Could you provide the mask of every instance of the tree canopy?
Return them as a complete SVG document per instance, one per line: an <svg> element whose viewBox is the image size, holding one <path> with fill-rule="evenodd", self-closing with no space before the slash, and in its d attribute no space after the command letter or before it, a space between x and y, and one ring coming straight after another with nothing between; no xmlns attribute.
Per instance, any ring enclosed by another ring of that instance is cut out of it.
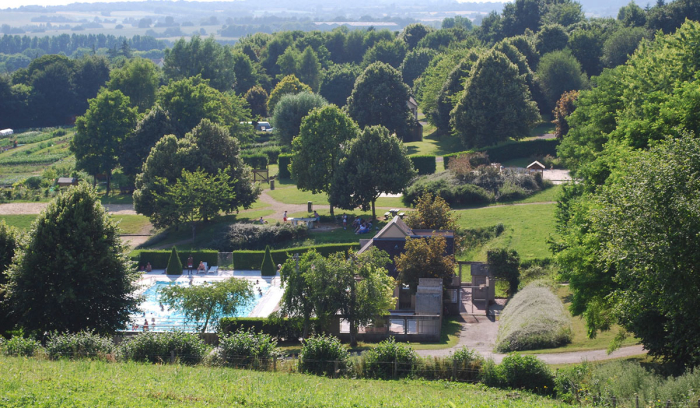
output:
<svg viewBox="0 0 700 408"><path fill-rule="evenodd" d="M442 278L445 285L450 283L455 273L455 261L453 256L447 256L446 251L446 240L444 236L437 235L424 238L406 238L405 250L402 254L395 258L396 269L398 270L398 279L401 284L409 286L412 292L415 292L421 278Z"/></svg>
<svg viewBox="0 0 700 408"><path fill-rule="evenodd" d="M273 115L272 122L275 128L274 135L279 142L284 145L291 145L294 138L296 138L299 134L302 121L313 109L322 107L327 105L327 101L321 96L308 92L302 92L297 94L288 94L283 96L277 104Z"/></svg>
<svg viewBox="0 0 700 408"><path fill-rule="evenodd" d="M125 95L129 97L133 107L137 107L139 112L144 112L150 109L154 105L159 82L159 78L156 65L148 59L138 58L128 59L125 65L110 72L110 79L107 84L107 88L112 91L119 90Z"/></svg>
<svg viewBox="0 0 700 408"><path fill-rule="evenodd" d="M83 183L57 196L36 220L27 242L21 245L8 272L7 299L20 326L28 333L40 333L54 331L69 331L94 330L100 333L111 333L126 326L131 314L137 311L138 300L134 296L136 271L126 253L127 249L119 236L119 229L99 202L93 189Z"/></svg>
<svg viewBox="0 0 700 408"><path fill-rule="evenodd" d="M268 101L268 108L269 112L274 113L274 110L277 104L284 95L291 94L297 94L301 92L311 92L311 88L306 84L302 83L295 75L287 75L280 81L270 93Z"/></svg>
<svg viewBox="0 0 700 408"><path fill-rule="evenodd" d="M236 80L233 68L235 64L233 55L230 49L219 44L212 37L202 40L199 35L195 35L188 41L182 38L175 42L172 49L166 49L165 53L163 71L166 77L171 80L178 81L191 77L198 76L205 80L214 88L222 92L232 89Z"/></svg>

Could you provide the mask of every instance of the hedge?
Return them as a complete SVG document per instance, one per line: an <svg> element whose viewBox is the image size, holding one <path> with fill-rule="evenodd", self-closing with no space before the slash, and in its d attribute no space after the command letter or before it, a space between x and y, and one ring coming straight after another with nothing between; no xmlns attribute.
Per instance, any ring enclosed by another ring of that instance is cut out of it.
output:
<svg viewBox="0 0 700 408"><path fill-rule="evenodd" d="M414 169L417 171L418 175L424 175L431 174L435 173L436 169L436 156L432 155L415 155L413 156L409 156L409 158L413 164Z"/></svg>
<svg viewBox="0 0 700 408"><path fill-rule="evenodd" d="M244 331L252 330L256 333L264 333L276 338L292 339L295 340L302 336L303 332L303 318L276 318L272 317L266 318L248 318L224 317L219 320L219 328L224 335L235 332L240 329ZM310 332L320 333L322 330L320 321L316 318L310 318Z"/></svg>
<svg viewBox="0 0 700 408"><path fill-rule="evenodd" d="M279 169L278 176L279 179L291 179L291 175L288 166L290 165L291 161L292 154L280 154L278 158Z"/></svg>
<svg viewBox="0 0 700 408"><path fill-rule="evenodd" d="M557 153L556 149L558 145L559 141L555 139L537 139L533 140L520 142L514 141L495 146L488 147L475 150L471 150L443 155L445 169L448 169L450 158L465 154L473 153L476 151L486 152L491 162L501 163L507 161L519 158L551 155L555 157Z"/></svg>
<svg viewBox="0 0 700 408"><path fill-rule="evenodd" d="M266 169L268 165L268 156L260 153L260 154L241 155L242 160L254 169Z"/></svg>
<svg viewBox="0 0 700 408"><path fill-rule="evenodd" d="M170 250L137 250L132 253L131 260L138 262L139 266L145 266L149 261L153 269L166 269L171 252ZM208 266L218 266L218 251L212 250L198 250L196 251L177 251L183 266L186 265L187 258L192 255L194 262L194 267L196 268L200 261L207 262Z"/></svg>
<svg viewBox="0 0 700 408"><path fill-rule="evenodd" d="M302 254L312 249L314 249L323 256L327 256L333 253L342 251L355 250L359 250L359 244L330 244L314 246L292 248L270 251L274 265L282 264L295 253ZM233 251L233 263L236 269L243 270L258 270L262 263L265 254L265 250L257 251L244 250L240 251Z"/></svg>

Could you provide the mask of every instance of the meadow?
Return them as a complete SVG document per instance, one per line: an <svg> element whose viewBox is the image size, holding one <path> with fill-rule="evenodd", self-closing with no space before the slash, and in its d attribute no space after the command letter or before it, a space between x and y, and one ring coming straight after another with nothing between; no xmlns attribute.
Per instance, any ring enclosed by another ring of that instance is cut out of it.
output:
<svg viewBox="0 0 700 408"><path fill-rule="evenodd" d="M140 215L115 215L111 217L117 222L122 234L148 234L150 231L150 223L147 217ZM38 216L35 214L29 214L25 215L0 215L0 220L4 220L7 224L18 228L23 231L27 231Z"/></svg>
<svg viewBox="0 0 700 408"><path fill-rule="evenodd" d="M308 375L251 371L201 366L155 365L136 363L113 363L86 360L78 361L61 360L53 361L30 358L0 357L3 374L0 378L0 400L3 406L38 406L55 407L74 406L147 407L200 406L301 407L451 407L461 406L480 407L556 407L567 406L558 401L532 395L525 392L511 392L492 389L482 385L416 380L384 381L374 380L333 379Z"/></svg>

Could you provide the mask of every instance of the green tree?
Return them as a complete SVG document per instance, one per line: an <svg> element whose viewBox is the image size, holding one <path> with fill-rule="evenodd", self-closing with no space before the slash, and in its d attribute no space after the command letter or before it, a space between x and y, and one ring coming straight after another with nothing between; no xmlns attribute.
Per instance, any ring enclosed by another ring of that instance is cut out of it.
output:
<svg viewBox="0 0 700 408"><path fill-rule="evenodd" d="M395 68L399 67L405 58L407 51L407 46L403 41L394 39L395 40L381 40L368 49L363 58L363 66L367 66L377 62L383 62Z"/></svg>
<svg viewBox="0 0 700 408"><path fill-rule="evenodd" d="M400 69L403 80L409 87L413 86L415 80L421 76L437 53L436 51L428 48L418 48L412 50L406 54L406 56L401 64Z"/></svg>
<svg viewBox="0 0 700 408"><path fill-rule="evenodd" d="M646 23L646 15L643 9L637 5L634 1L630 1L627 5L620 8L618 12L617 19L619 21L626 27L643 27Z"/></svg>
<svg viewBox="0 0 700 408"><path fill-rule="evenodd" d="M305 252L301 257L297 256L288 258L281 268L281 279L284 290L281 307L287 314L294 316L301 316L303 320L303 337L307 338L309 334L310 324L310 320L315 311L314 308L316 299L313 291L321 289L309 275L311 271L317 268L324 271L326 266L324 258L314 250ZM315 315L321 315L320 310Z"/></svg>
<svg viewBox="0 0 700 408"><path fill-rule="evenodd" d="M345 106L348 98L352 92L356 80L363 71L359 66L352 64L337 64L330 67L325 71L323 80L320 87L319 94L325 98L330 103L341 107Z"/></svg>
<svg viewBox="0 0 700 408"><path fill-rule="evenodd" d="M183 266L181 261L177 250L175 246L173 246L166 268L166 273L169 275L182 275L183 270Z"/></svg>
<svg viewBox="0 0 700 408"><path fill-rule="evenodd" d="M83 330L94 330L99 333L111 333L126 326L132 313L137 312L138 300L133 294L136 288L134 282L137 273L126 253L127 248L121 241L117 225L109 216L97 199L95 191L84 183L61 194L53 200L35 222L27 242L21 245L8 271L8 283L5 287L8 302L11 306L12 312L26 333L41 333L53 330L75 332Z"/></svg>
<svg viewBox="0 0 700 408"><path fill-rule="evenodd" d="M277 140L284 145L290 145L295 137L299 134L300 128L303 118L309 114L314 108L318 108L327 105L326 100L321 96L308 92L303 92L296 94L288 94L283 96L277 104L273 115L272 122L275 128L274 133Z"/></svg>
<svg viewBox="0 0 700 408"><path fill-rule="evenodd" d="M414 23L406 26L401 33L398 38L404 41L407 45L410 50L415 49L419 41L421 40L428 34L434 30L433 28L420 23Z"/></svg>
<svg viewBox="0 0 700 408"><path fill-rule="evenodd" d="M455 215L449 205L443 198L438 195L434 196L429 192L419 197L415 207L416 211L409 213L405 220L406 224L413 229L446 230L454 231L456 234L459 229Z"/></svg>
<svg viewBox="0 0 700 408"><path fill-rule="evenodd" d="M572 114L575 109L574 104L580 92L576 91L564 92L561 97L557 102L556 106L553 112L554 118L553 122L556 126L554 134L558 139L562 139L569 131L568 117Z"/></svg>
<svg viewBox="0 0 700 408"><path fill-rule="evenodd" d="M240 157L240 148L238 140L231 137L226 129L205 119L181 140L172 135L166 135L155 145L144 164L142 171L136 178L134 197L134 207L138 213L148 216L153 224L158 227L176 224L179 216L177 212L170 211L170 207L161 208L158 204L158 196L165 196L166 186L175 184L182 175L183 169L193 173L200 169L210 175L216 175L221 170L225 171L233 185L234 192L223 211L228 212L235 211L240 208L249 208L256 201L261 188L253 183L252 174L249 167L245 165Z"/></svg>
<svg viewBox="0 0 700 408"><path fill-rule="evenodd" d="M536 44L537 50L541 56L542 55L555 51L564 49L567 45L569 38L565 28L558 24L547 24L542 27L536 36Z"/></svg>
<svg viewBox="0 0 700 408"><path fill-rule="evenodd" d="M375 205L377 199L381 193L397 193L402 191L415 174L412 164L407 155L405 146L383 126L371 126L366 128L353 139L349 141L344 149L330 189L329 200L332 205L349 210L358 207L366 209L371 205L373 220L376 216Z"/></svg>
<svg viewBox="0 0 700 408"><path fill-rule="evenodd" d="M299 63L298 76L301 82L308 85L313 92L318 92L321 81L321 65L317 55L312 48L308 45L301 55Z"/></svg>
<svg viewBox="0 0 700 408"><path fill-rule="evenodd" d="M502 26L503 34L506 38L522 34L528 29L534 32L538 32L542 21L542 15L544 15L546 3L538 0L516 0L515 2L506 4L503 9Z"/></svg>
<svg viewBox="0 0 700 408"><path fill-rule="evenodd" d="M542 90L546 99L546 105L549 111L556 107L556 103L562 96L565 92L576 91L587 88L588 84L588 79L581 69L581 65L571 53L566 50L561 51L555 51L545 55L541 58L537 73L538 80L540 81Z"/></svg>
<svg viewBox="0 0 700 408"><path fill-rule="evenodd" d="M311 92L311 88L306 84L300 82L296 76L292 75L288 75L281 80L271 92L268 101L268 110L270 113L274 113L274 108L283 96L287 94L297 94L304 91Z"/></svg>
<svg viewBox="0 0 700 408"><path fill-rule="evenodd" d="M21 236L19 230L14 227L6 225L5 220L0 220L0 336L6 333L13 328L16 323L16 319L13 319L10 315L10 305L5 300L5 294L2 288L7 282L8 275L6 271L11 264L14 256L19 247Z"/></svg>
<svg viewBox="0 0 700 408"><path fill-rule="evenodd" d="M243 279L231 278L226 280L211 282L201 285L186 286L174 285L160 289L160 298L161 302L173 309L183 313L187 322L192 322L197 326L201 333L205 333L210 324L218 326L219 318L236 315L240 310L252 302L255 296L250 282Z"/></svg>
<svg viewBox="0 0 700 408"><path fill-rule="evenodd" d="M508 295L512 296L517 292L520 281L520 271L519 273L520 259L518 253L514 250L510 250L503 248L488 250L487 253L487 261L491 273L494 278L507 281L509 285L508 291Z"/></svg>
<svg viewBox="0 0 700 408"><path fill-rule="evenodd" d="M269 245L267 245L265 249L265 253L261 267L261 276L276 276L276 268L272 258Z"/></svg>
<svg viewBox="0 0 700 408"><path fill-rule="evenodd" d="M179 134L183 134L191 130L200 123L203 119L207 119L217 124L225 127L240 140L252 140L253 132L250 126L240 123L250 121L250 112L244 99L234 94L224 94L209 86L208 80L196 76L176 81L172 81L159 89L157 100L160 106L169 113L172 119L176 123Z"/></svg>
<svg viewBox="0 0 700 408"><path fill-rule="evenodd" d="M112 91L119 90L125 95L129 97L133 106L137 107L139 112L144 112L150 109L154 105L159 82L158 72L155 64L148 59L138 58L128 59L124 66L118 69L115 69L110 72L110 78L107 84L107 88Z"/></svg>
<svg viewBox="0 0 700 408"><path fill-rule="evenodd" d="M235 188L237 181L230 178L230 169L219 169L216 175L208 174L199 167L194 173L183 169L181 176L172 185L165 177L158 180L159 188L165 191L162 195L156 194L156 206L163 209L168 213L177 215L174 221L175 225L181 222L189 222L192 230L192 238L194 242L197 222L206 222L216 217L222 211L229 210L231 202L236 200Z"/></svg>
<svg viewBox="0 0 700 408"><path fill-rule="evenodd" d="M255 118L266 118L268 115L268 109L267 105L268 95L265 89L260 86L254 86L247 91L244 96L246 101L250 107L252 116Z"/></svg>
<svg viewBox="0 0 700 408"><path fill-rule="evenodd" d="M299 136L292 141L292 149L293 155L290 168L292 177L296 182L299 189L316 193L322 192L329 193L338 167L343 145L356 136L359 131L357 124L335 105L329 105L311 111L302 121ZM330 210L333 215L333 205Z"/></svg>
<svg viewBox="0 0 700 408"><path fill-rule="evenodd" d="M557 1L551 1L547 6L547 10L542 19L544 23L557 24L568 27L580 22L585 21L585 16L581 4L575 1L565 1L561 2Z"/></svg>
<svg viewBox="0 0 700 408"><path fill-rule="evenodd" d="M233 53L233 69L235 77L235 83L233 89L237 94L242 95L252 88L258 85L257 71L254 64L248 56L241 52Z"/></svg>
<svg viewBox="0 0 700 408"><path fill-rule="evenodd" d="M407 237L405 245L404 252L395 258L395 262L398 273L398 280L401 284L409 286L412 292L416 291L420 278L443 278L443 285L449 285L455 273L455 263L454 256L447 256L446 251L446 239L442 236L432 236L424 238L413 238Z"/></svg>
<svg viewBox="0 0 700 408"><path fill-rule="evenodd" d="M473 146L478 147L492 145L510 138L519 139L526 136L540 117L523 77L519 75L517 67L501 52L493 51L482 56L477 62L465 86L465 90L451 114L451 124L454 131L462 140L465 146Z"/></svg>
<svg viewBox="0 0 700 408"><path fill-rule="evenodd" d="M381 62L377 62L368 66L356 82L351 95L348 99L347 110L350 116L363 128L367 126L380 125L389 129L392 133L396 133L399 138L403 138L407 133L412 121L411 113L407 105L411 90L403 83L400 73L389 65Z"/></svg>
<svg viewBox="0 0 700 408"><path fill-rule="evenodd" d="M561 252L556 255L570 282L574 297L572 313L585 316L590 335L601 329L606 330L611 323L618 323L640 340L651 355L665 359L679 366L696 366L700 364L698 337L698 310L694 306L700 284L698 270L700 249L697 240L700 218L698 174L700 170L700 144L696 136L685 134L674 140L669 138L647 151L637 151L626 156L610 178L608 184L587 197L583 196L574 202L567 224L560 225L565 233Z"/></svg>
<svg viewBox="0 0 700 408"><path fill-rule="evenodd" d="M473 23L469 18L458 15L453 16L455 17L448 17L444 19L441 24L441 29L458 28L462 28L468 31L473 30Z"/></svg>
<svg viewBox="0 0 700 408"><path fill-rule="evenodd" d="M182 38L174 43L173 48L165 50L163 72L166 78L173 81L178 81L188 78L198 76L207 81L215 89L222 92L232 89L236 81L234 69L230 69L235 65L233 54L230 49L219 44L211 37L203 41L199 35L194 35L189 42Z"/></svg>
<svg viewBox="0 0 700 408"><path fill-rule="evenodd" d="M580 62L583 69L590 77L599 75L602 71L602 66L603 44L605 40L601 29L592 29L588 30L576 30L569 35L568 47L579 62Z"/></svg>
<svg viewBox="0 0 700 408"><path fill-rule="evenodd" d="M603 51L602 60L605 66L610 68L624 64L637 48L642 40L649 37L648 31L641 27L627 27L616 31L607 38L603 45Z"/></svg>
<svg viewBox="0 0 700 408"><path fill-rule="evenodd" d="M110 191L110 180L111 172L117 165L122 143L133 131L137 117L136 108L130 108L130 99L120 91L113 91L103 90L96 98L89 101L90 106L86 113L76 119L76 133L69 146L76 158L76 167L93 175L103 173L107 174L107 196Z"/></svg>
<svg viewBox="0 0 700 408"><path fill-rule="evenodd" d="M177 135L178 133L176 126L170 117L169 113L156 104L143 118L139 120L134 131L125 138L121 145L119 156L119 164L121 165L123 173L132 178L141 172L143 164L148 156L151 150L162 137L169 134Z"/></svg>
<svg viewBox="0 0 700 408"><path fill-rule="evenodd" d="M466 57L459 62L449 74L444 83L438 96L436 109L426 112L432 124L435 124L439 131L447 135L450 131L450 115L458 96L463 92L465 83L471 72L473 67L480 57L480 53L476 52L470 52Z"/></svg>

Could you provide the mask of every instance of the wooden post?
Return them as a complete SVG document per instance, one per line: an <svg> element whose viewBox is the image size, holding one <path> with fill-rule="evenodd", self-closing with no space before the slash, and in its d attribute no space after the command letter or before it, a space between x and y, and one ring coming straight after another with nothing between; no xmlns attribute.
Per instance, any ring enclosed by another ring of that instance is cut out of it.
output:
<svg viewBox="0 0 700 408"><path fill-rule="evenodd" d="M171 350L170 355L170 363L173 364L175 363L175 351L173 350Z"/></svg>
<svg viewBox="0 0 700 408"><path fill-rule="evenodd" d="M333 378L335 378L337 377L338 369L338 360L334 360L334 367Z"/></svg>
<svg viewBox="0 0 700 408"><path fill-rule="evenodd" d="M277 355L273 356L273 371L277 372L277 356L275 356Z"/></svg>
<svg viewBox="0 0 700 408"><path fill-rule="evenodd" d="M614 396L612 396L612 404L613 408L617 407L616 406L616 397Z"/></svg>
<svg viewBox="0 0 700 408"><path fill-rule="evenodd" d="M394 366L394 377L395 379L398 378L398 359L395 359Z"/></svg>
<svg viewBox="0 0 700 408"><path fill-rule="evenodd" d="M672 401L668 400L667 399L666 408L670 408L671 406L671 402Z"/></svg>
<svg viewBox="0 0 700 408"><path fill-rule="evenodd" d="M454 358L453 360L452 375L453 382L457 380L457 362Z"/></svg>
<svg viewBox="0 0 700 408"><path fill-rule="evenodd" d="M636 399L636 408L639 408L639 398L637 394Z"/></svg>

